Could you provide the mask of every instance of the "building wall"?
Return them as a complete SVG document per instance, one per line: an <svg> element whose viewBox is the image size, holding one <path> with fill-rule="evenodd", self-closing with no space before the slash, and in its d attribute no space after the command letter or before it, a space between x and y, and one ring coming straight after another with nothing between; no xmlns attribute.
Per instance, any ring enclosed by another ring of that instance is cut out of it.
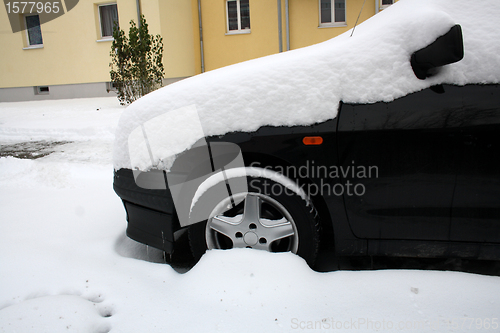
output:
<svg viewBox="0 0 500 333"><path fill-rule="evenodd" d="M278 0L250 0L250 12L251 32L247 34L237 34L227 35L226 30L226 0L201 0L203 29L205 67L206 71L229 65L247 60L272 54L279 52L278 15ZM289 0L289 37L291 50L322 42L335 37L345 32L354 26L362 7L363 7L358 23L359 24L374 15L376 11L376 2L381 0L346 0L346 24L339 27L320 27L319 6L319 0ZM286 11L285 0L281 0L282 51L286 49Z"/></svg>
<svg viewBox="0 0 500 333"><path fill-rule="evenodd" d="M53 20L41 25L43 48L26 49L26 31L12 33L9 21L5 10L0 10L0 38L3 50L0 54L0 88L67 85L106 82L110 80L109 71L111 40L100 41L100 31L98 11L98 4L117 3L120 27L128 33L130 19L137 21L137 8L135 0L98 1L81 0L72 10ZM147 20L150 33L163 35L164 44L165 78L175 78L195 75L195 61L194 57L192 4L192 0L142 0L141 9Z"/></svg>
<svg viewBox="0 0 500 333"><path fill-rule="evenodd" d="M345 32L353 27L365 0L346 0L346 25L339 27L319 27L319 0L289 0L290 34L290 48L295 49L322 42L335 37ZM375 14L375 1L371 0L367 0L363 8L358 24L369 18Z"/></svg>
<svg viewBox="0 0 500 333"><path fill-rule="evenodd" d="M51 98L55 95L32 97L33 86L69 86L65 88L50 89L64 98L78 96L74 91L66 94L62 92L81 89L84 95L106 86L100 83L109 82L111 40L101 41L98 10L98 4L117 3L120 27L128 33L130 19L137 22L136 0L81 0L72 10L61 16L42 25L43 48L26 49L27 31L12 33L6 11L0 9L0 43L2 47L0 54L0 101L10 95L19 96L26 93L32 96L24 99ZM281 23L278 19L278 0L250 0L250 12L251 32L244 34L228 34L226 30L226 0L141 0L141 12L145 15L150 33L163 36L165 76L167 82L201 73L202 54L206 71L279 52L278 24L282 26L282 49L286 51L285 0L281 0ZM364 0L346 0L346 26L319 28L319 0L289 0L289 28L290 48L295 49L321 42L334 37L353 27L363 4ZM375 14L377 0L367 0L359 20L359 24ZM198 2L201 6L203 31L203 52L200 45Z"/></svg>
<svg viewBox="0 0 500 333"><path fill-rule="evenodd" d="M205 65L206 71L248 60L279 52L278 34L277 3L275 0L250 0L250 27L251 33L241 34L227 34L226 21L226 0L201 0Z"/></svg>
<svg viewBox="0 0 500 333"><path fill-rule="evenodd" d="M4 88L0 89L0 102L34 101L42 100L57 99L82 98L103 97L112 97L117 96L115 92L107 90L108 86L105 82L98 83L73 84L49 86L50 90L50 94L36 94L36 87L28 86L30 87L24 87Z"/></svg>
<svg viewBox="0 0 500 333"><path fill-rule="evenodd" d="M195 50L193 42L194 37L193 22L192 1L190 0L161 0L158 5L161 23L161 34L163 38L164 48L164 55L165 77L171 78L191 76L196 74L195 65ZM143 5L151 0L143 0Z"/></svg>
<svg viewBox="0 0 500 333"><path fill-rule="evenodd" d="M377 5L377 1L381 4L381 0L351 0L346 0L346 22L345 26L335 27L320 27L319 8L319 0L289 0L290 42L290 49L295 49L319 43L335 37L353 28L359 15L358 25L376 14ZM378 11L384 10L379 4ZM394 2L400 1L396 0Z"/></svg>
<svg viewBox="0 0 500 333"><path fill-rule="evenodd" d="M29 49L23 49L26 45L26 30L12 34L6 12L0 10L0 16L3 50L0 54L0 87L14 87L84 83L109 81L109 54L111 41L97 42L100 31L98 27L97 5L90 1L80 1L78 5L67 13L41 26L43 42L43 48ZM126 26L127 19L133 12L134 0L118 0L120 26ZM72 27L81 27L81 29L76 29Z"/></svg>

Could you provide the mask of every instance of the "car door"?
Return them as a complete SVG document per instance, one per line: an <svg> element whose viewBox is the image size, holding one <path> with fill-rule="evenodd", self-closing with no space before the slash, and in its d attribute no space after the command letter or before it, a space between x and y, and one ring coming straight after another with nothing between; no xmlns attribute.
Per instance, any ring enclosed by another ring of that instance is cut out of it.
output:
<svg viewBox="0 0 500 333"><path fill-rule="evenodd" d="M346 170L351 167L361 170L376 167L377 173L365 174L361 172L345 172L343 181L358 184L358 194L364 189L362 195L344 193L345 208L353 233L359 238L380 239L436 240L449 240L452 201L456 175L462 147L458 139L459 129L452 120L454 113L462 107L461 87L451 86L439 86L411 94L388 103L362 104L342 104L338 126L338 150L341 169Z"/></svg>
<svg viewBox="0 0 500 333"><path fill-rule="evenodd" d="M464 241L500 243L500 89L499 85L470 85L462 88L463 108L454 116L461 131L461 144L463 148L463 156L461 160L453 202L451 231L450 238L454 241Z"/></svg>

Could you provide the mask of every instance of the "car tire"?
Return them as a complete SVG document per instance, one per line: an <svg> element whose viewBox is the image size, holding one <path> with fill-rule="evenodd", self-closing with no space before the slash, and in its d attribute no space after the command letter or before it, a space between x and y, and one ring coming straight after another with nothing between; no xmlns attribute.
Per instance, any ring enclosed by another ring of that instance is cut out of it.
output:
<svg viewBox="0 0 500 333"><path fill-rule="evenodd" d="M207 220L191 225L188 230L190 246L196 261L209 249L252 248L273 252L292 252L300 256L312 267L316 258L319 246L320 223L317 212L312 203L294 192L286 188L281 184L267 178L247 178L248 192L232 193L232 197L221 200L213 206L213 210ZM211 194L211 188L204 193L197 202L206 198L212 199L215 192Z"/></svg>

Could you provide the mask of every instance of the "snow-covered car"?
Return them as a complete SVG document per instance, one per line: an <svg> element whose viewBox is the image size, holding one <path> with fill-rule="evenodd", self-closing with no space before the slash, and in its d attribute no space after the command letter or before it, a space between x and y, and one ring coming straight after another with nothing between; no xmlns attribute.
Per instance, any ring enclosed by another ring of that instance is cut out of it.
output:
<svg viewBox="0 0 500 333"><path fill-rule="evenodd" d="M127 236L172 254L179 236L188 231L192 253L197 259L209 248L250 247L274 252L291 251L301 256L312 266L319 250L332 249L339 255L382 255L500 259L500 141L498 135L500 128L500 4L495 0L472 4L464 0L402 0L347 33L323 43L222 68L175 83L145 96L128 107L122 116L117 130L114 152L114 189L124 202L128 221Z"/></svg>

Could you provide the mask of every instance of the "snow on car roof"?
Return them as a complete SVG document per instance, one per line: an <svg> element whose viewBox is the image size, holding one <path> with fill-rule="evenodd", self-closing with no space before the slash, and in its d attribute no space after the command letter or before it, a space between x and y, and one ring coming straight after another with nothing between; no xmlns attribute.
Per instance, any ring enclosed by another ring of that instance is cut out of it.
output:
<svg viewBox="0 0 500 333"><path fill-rule="evenodd" d="M221 135L236 131L252 132L265 125L276 126L309 125L336 118L339 102L360 103L388 102L411 93L442 83L462 85L474 83L500 83L500 2L496 0L483 1L479 4L464 0L402 0L358 26L352 36L350 31L328 41L307 47L248 61L204 73L169 85L147 95L133 103L124 111L117 128L114 153L114 167L146 170L154 166L168 169L167 159L188 149L205 136ZM438 74L425 80L420 80L414 75L409 59L414 52L428 45L456 24L461 24L464 41L464 59L443 67ZM146 124L147 139L158 141L153 155L142 147L137 140L130 140L132 132ZM194 111L184 118L179 109ZM139 152L131 161L129 150Z"/></svg>

